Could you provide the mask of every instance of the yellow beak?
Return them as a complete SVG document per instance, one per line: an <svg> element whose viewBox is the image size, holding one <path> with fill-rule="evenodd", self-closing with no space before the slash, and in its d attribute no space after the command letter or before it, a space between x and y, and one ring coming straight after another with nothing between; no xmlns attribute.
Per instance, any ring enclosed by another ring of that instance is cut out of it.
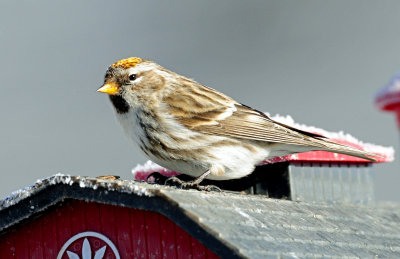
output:
<svg viewBox="0 0 400 259"><path fill-rule="evenodd" d="M119 92L119 88L117 84L115 83L107 83L105 84L96 91L100 92L105 93L112 95L117 94Z"/></svg>

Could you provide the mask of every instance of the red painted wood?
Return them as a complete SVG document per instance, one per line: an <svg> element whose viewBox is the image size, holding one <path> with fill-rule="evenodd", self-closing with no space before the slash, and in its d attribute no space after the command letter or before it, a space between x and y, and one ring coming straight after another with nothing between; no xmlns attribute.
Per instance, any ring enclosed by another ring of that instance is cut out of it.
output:
<svg viewBox="0 0 400 259"><path fill-rule="evenodd" d="M56 258L58 253L57 231L56 216L56 210L51 210L46 217L42 217L43 224L42 227L42 234L43 246L44 258Z"/></svg>
<svg viewBox="0 0 400 259"><path fill-rule="evenodd" d="M71 224L71 220L70 216L71 212L70 209L71 205L71 201L67 201L69 202L65 202L64 206L56 208L56 222L58 234L57 237L57 242L59 249L72 235Z"/></svg>
<svg viewBox="0 0 400 259"><path fill-rule="evenodd" d="M161 258L162 253L161 250L160 230L159 221L159 217L158 213L150 212L146 212L145 215L145 221L146 237L148 254L148 258L150 259Z"/></svg>
<svg viewBox="0 0 400 259"><path fill-rule="evenodd" d="M27 243L25 242L26 238L26 233L28 226L27 224L20 224L22 225L14 229L15 234L14 237L14 243L16 251L16 258L29 258L29 249L25 249L27 248ZM23 240L23 242L20 241ZM0 250L1 252L1 247ZM1 244L1 240L0 242Z"/></svg>
<svg viewBox="0 0 400 259"><path fill-rule="evenodd" d="M29 237L30 255L31 258L44 258L44 254L43 250L44 250L42 237L43 235L42 230L43 232L43 217L41 217L36 220L36 224L32 224L30 225L30 229L28 237Z"/></svg>
<svg viewBox="0 0 400 259"><path fill-rule="evenodd" d="M176 237L175 238L177 246L177 254L178 258L182 258L183 259L188 258L192 258L191 244L190 235L182 229L179 226L175 225L175 233Z"/></svg>
<svg viewBox="0 0 400 259"><path fill-rule="evenodd" d="M116 219L115 210L115 206L109 205L107 206L100 206L100 212L101 228L101 232L105 235L115 244L117 243L116 232L116 226L121 223ZM105 258L114 258L110 250L106 250Z"/></svg>
<svg viewBox="0 0 400 259"><path fill-rule="evenodd" d="M85 210L85 202L83 201L74 201L69 208L70 212L70 217L71 219L70 224L71 231L73 235L85 231L87 231L86 223Z"/></svg>
<svg viewBox="0 0 400 259"><path fill-rule="evenodd" d="M88 231L94 231L106 236L112 241L119 251L121 258L218 258L217 256L169 219L164 216L154 212L81 201L66 201L62 205L50 209L42 215L37 216L22 224L17 225L10 231L0 237L0 258L56 258L63 244L76 234ZM81 238L71 244L67 251L76 252L80 257L84 239ZM89 238L89 244L92 251L92 255L107 243ZM111 249L107 248L104 258L114 258ZM69 257L64 254L63 259Z"/></svg>
<svg viewBox="0 0 400 259"><path fill-rule="evenodd" d="M135 234L135 236L132 240L133 250L134 248L134 254L135 258L147 258L147 254L146 233L144 217L144 213L143 211L135 210L130 210L131 222L130 220L131 226L131 231L134 236Z"/></svg>
<svg viewBox="0 0 400 259"><path fill-rule="evenodd" d="M131 228L131 221L129 213L129 210L125 208L116 206L115 209L115 213L116 217L118 220L118 224L116 225L117 229L117 244L116 244L119 248L120 253L126 255L130 258L134 258L134 251L131 240L132 235Z"/></svg>
<svg viewBox="0 0 400 259"><path fill-rule="evenodd" d="M159 217L160 227L161 228L160 232L161 238L162 254L162 258L169 259L173 259L177 258L175 234L175 224L164 216L160 215Z"/></svg>
<svg viewBox="0 0 400 259"><path fill-rule="evenodd" d="M98 203L94 203L90 202L88 203L86 203L84 207L85 213L86 230L89 231L101 232L100 215L100 206Z"/></svg>
<svg viewBox="0 0 400 259"><path fill-rule="evenodd" d="M16 245L16 232L15 230L10 233L9 234L8 238L4 240L0 240L0 253L2 253L4 254L4 258L17 258L16 256L17 254ZM0 256L0 258L3 258L3 256Z"/></svg>
<svg viewBox="0 0 400 259"><path fill-rule="evenodd" d="M197 240L190 236L191 246L191 248L193 256L194 259L199 259L206 258L206 253L204 245L203 245L197 241Z"/></svg>

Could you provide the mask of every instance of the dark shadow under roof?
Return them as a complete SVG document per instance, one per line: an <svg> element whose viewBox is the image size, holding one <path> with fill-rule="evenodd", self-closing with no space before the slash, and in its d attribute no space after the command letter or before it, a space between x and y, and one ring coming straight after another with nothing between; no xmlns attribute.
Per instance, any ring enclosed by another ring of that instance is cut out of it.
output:
<svg viewBox="0 0 400 259"><path fill-rule="evenodd" d="M273 199L263 196L245 195L234 193L201 192L193 190L180 190L176 188L124 180L102 180L94 178L57 175L38 182L34 185L18 191L0 201L0 233L5 233L14 225L66 199L78 199L154 211L165 215L218 255L225 258L299 258L312 257L317 258L354 257L368 258L377 256L381 258L400 258L400 204L388 203L372 207L350 205L316 204Z"/></svg>

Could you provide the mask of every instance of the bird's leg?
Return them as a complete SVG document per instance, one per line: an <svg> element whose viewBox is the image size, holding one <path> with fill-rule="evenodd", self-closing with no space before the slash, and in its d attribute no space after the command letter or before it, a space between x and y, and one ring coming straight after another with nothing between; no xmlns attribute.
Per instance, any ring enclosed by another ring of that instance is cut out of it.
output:
<svg viewBox="0 0 400 259"><path fill-rule="evenodd" d="M200 184L211 172L212 171L208 170L195 179L193 181L185 182L174 176L169 178L165 181L165 184L167 184L167 182L171 181L178 184L182 188L193 188L198 190L213 191L211 190L221 191L221 189L215 186L211 185L205 186L201 186Z"/></svg>
<svg viewBox="0 0 400 259"><path fill-rule="evenodd" d="M207 170L206 172L202 174L198 177L192 181L187 182L183 181L178 178L174 176L169 178L165 181L165 184L167 184L167 182L171 181L178 184L183 188L190 187L198 187L201 182L210 174L210 170Z"/></svg>
<svg viewBox="0 0 400 259"><path fill-rule="evenodd" d="M194 180L190 182L185 183L187 184L194 185L199 185L211 172L212 171L208 170L206 172L202 174Z"/></svg>

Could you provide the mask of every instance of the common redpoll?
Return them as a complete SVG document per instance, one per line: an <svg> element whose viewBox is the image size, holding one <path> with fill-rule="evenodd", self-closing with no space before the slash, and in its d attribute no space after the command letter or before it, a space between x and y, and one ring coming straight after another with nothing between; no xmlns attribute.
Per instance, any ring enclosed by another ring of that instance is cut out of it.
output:
<svg viewBox="0 0 400 259"><path fill-rule="evenodd" d="M373 161L372 154L350 147L328 141L323 136L303 131L272 120L268 116L261 112L239 103L227 96L211 88L202 85L190 79L170 71L151 61L139 58L133 57L118 61L110 66L106 72L104 84L98 91L109 94L112 103L115 109L118 119L127 135L135 141L143 152L154 162L171 170L198 178L191 184L198 184L205 178L215 180L224 180L244 177L252 172L257 164L267 159L296 153L319 150L345 154Z"/></svg>

